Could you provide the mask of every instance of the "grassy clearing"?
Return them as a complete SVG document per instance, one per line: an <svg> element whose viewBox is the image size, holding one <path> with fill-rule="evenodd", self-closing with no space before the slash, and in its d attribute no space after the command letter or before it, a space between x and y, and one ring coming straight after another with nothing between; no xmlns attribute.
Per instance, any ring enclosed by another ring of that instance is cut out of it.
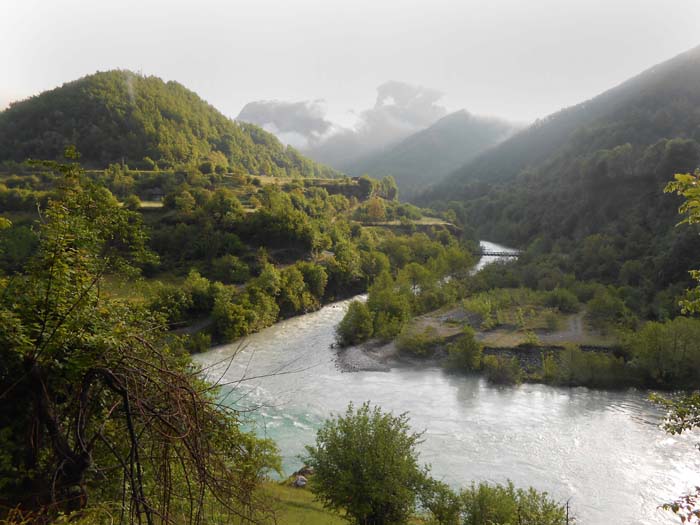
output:
<svg viewBox="0 0 700 525"><path fill-rule="evenodd" d="M162 208L163 206L163 201L141 201L140 208L141 209L153 209Z"/></svg>
<svg viewBox="0 0 700 525"><path fill-rule="evenodd" d="M320 502L314 501L314 497L310 490L291 487L274 483L265 484L264 491L268 494L275 509L277 523L288 525L324 525L347 524L347 521L337 514L323 508Z"/></svg>
<svg viewBox="0 0 700 525"><path fill-rule="evenodd" d="M185 280L185 276L176 276L169 274L161 274L156 277L158 278L148 279L143 278L131 279L109 275L104 278L103 291L108 296L133 302L143 304L153 297L158 287L162 284L180 285Z"/></svg>
<svg viewBox="0 0 700 525"><path fill-rule="evenodd" d="M275 509L275 515L276 523L287 525L339 525L348 523L341 515L323 508L322 504L314 500L314 494L309 489L301 489L275 483L267 483L263 489L270 496L270 502ZM409 520L409 525L425 525L427 521L417 516Z"/></svg>
<svg viewBox="0 0 700 525"><path fill-rule="evenodd" d="M549 296L545 293L522 288L516 289L498 289L474 295L464 300L461 305L464 320L468 319L477 333L477 338L487 346L495 348L511 348L523 344L560 345L567 343L596 346L609 346L615 344L615 338L609 335L605 335L592 328L586 319L585 311L572 312L562 312L559 308L545 305ZM452 319L459 318L458 309L449 313ZM450 326L453 330L456 323L450 321ZM480 320L475 323L474 318Z"/></svg>

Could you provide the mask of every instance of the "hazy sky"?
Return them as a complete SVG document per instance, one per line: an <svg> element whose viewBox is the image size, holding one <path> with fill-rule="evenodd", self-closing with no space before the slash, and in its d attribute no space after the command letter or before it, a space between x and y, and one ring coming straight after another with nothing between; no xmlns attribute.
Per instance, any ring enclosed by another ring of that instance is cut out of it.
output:
<svg viewBox="0 0 700 525"><path fill-rule="evenodd" d="M0 106L97 70L126 68L184 83L229 116L235 117L247 102L263 99L298 101L324 99L329 119L349 123L351 111L360 111L374 104L377 86L391 79L437 89L445 94L441 102L449 109L466 108L472 112L528 121L593 96L652 65L700 44L700 0L486 0L482 1L346 0L218 0L117 0L0 0Z"/></svg>

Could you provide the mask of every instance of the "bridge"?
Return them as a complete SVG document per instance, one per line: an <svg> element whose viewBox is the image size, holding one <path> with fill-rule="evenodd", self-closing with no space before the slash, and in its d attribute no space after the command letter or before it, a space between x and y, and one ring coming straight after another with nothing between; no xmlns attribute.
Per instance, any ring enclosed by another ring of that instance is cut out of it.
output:
<svg viewBox="0 0 700 525"><path fill-rule="evenodd" d="M504 251L484 250L480 250L477 255L484 256L510 257L517 257L522 253L519 251Z"/></svg>

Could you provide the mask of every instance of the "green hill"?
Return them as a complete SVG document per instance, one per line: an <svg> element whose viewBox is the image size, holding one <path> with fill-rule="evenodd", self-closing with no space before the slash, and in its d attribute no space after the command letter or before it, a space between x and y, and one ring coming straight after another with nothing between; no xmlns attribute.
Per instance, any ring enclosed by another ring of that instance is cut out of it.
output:
<svg viewBox="0 0 700 525"><path fill-rule="evenodd" d="M700 47L654 67L593 99L550 116L481 155L448 177L419 199L421 203L453 208L463 221L477 227L482 237L521 247L531 246L535 252L559 254L550 272L572 272L579 278L597 280L635 288L638 297L630 299L637 303L660 301L654 294L671 286L675 292L688 283L687 269L696 267L700 254L697 231L689 227L676 228L678 198L663 193L664 185L678 172L693 172L700 163ZM555 278L532 276L534 281Z"/></svg>
<svg viewBox="0 0 700 525"><path fill-rule="evenodd" d="M474 182L492 183L509 180L526 171L539 170L563 157L570 158L593 154L598 151L629 143L635 146L652 144L662 139L681 137L700 140L700 114L697 109L700 101L700 46L655 67L594 98L546 117L460 168L433 189L428 196L437 197L454 194L455 187L465 188Z"/></svg>
<svg viewBox="0 0 700 525"><path fill-rule="evenodd" d="M392 147L357 161L347 167L347 172L358 176L366 173L373 177L393 176L398 183L401 199L409 199L427 187L443 178L488 148L493 146L507 137L513 130L513 125L502 120L475 116L463 110L448 115L426 129L412 135Z"/></svg>
<svg viewBox="0 0 700 525"><path fill-rule="evenodd" d="M235 122L222 114L196 94L175 81L165 82L158 77L138 75L129 71L116 70L95 73L12 105L0 114L0 161L7 160L21 161L27 158L59 159L67 145L75 144L82 155L82 162L89 167L104 167L111 163L124 161L133 167L164 167L186 164L229 171L274 176L335 176L338 172L307 159L293 149L282 145L274 136L253 125Z"/></svg>

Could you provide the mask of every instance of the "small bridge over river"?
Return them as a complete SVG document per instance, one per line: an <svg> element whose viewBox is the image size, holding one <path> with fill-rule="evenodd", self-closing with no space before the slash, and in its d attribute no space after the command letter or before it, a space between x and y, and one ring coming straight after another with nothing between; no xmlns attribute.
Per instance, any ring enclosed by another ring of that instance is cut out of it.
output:
<svg viewBox="0 0 700 525"><path fill-rule="evenodd" d="M482 256L507 257L518 257L522 252L515 250L511 250L507 251L497 250L482 249L476 254Z"/></svg>

